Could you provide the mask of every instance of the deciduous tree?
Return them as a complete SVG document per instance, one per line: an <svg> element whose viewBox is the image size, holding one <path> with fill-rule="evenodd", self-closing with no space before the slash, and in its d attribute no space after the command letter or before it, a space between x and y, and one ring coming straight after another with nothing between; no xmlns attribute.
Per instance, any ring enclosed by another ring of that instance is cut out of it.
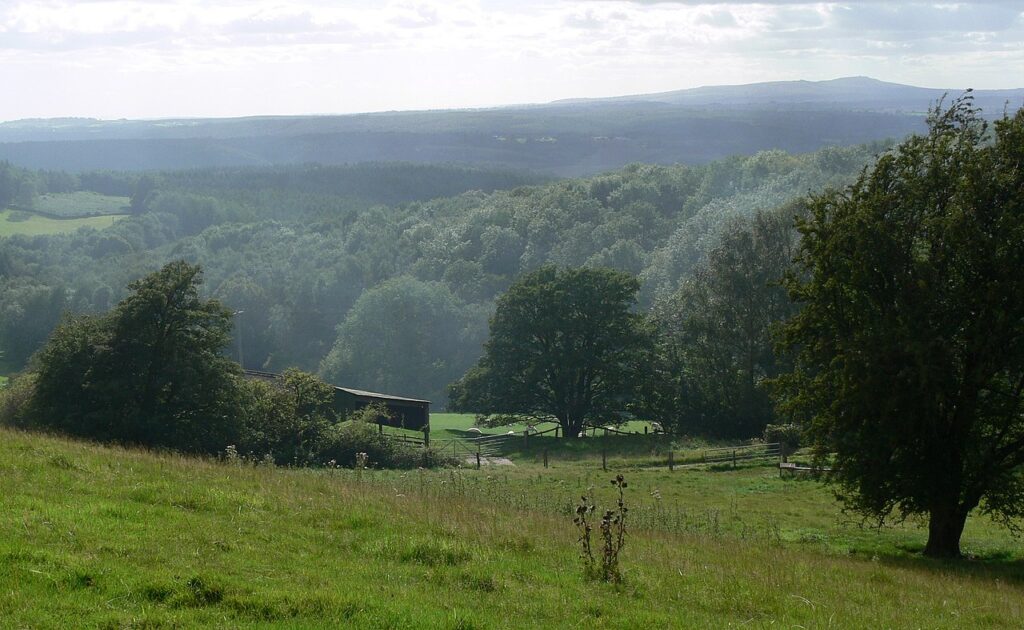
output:
<svg viewBox="0 0 1024 630"><path fill-rule="evenodd" d="M798 260L802 271L788 280L792 295L804 308L785 326L784 345L795 353L796 369L780 381L782 409L805 421L820 456L833 453L831 477L847 505L875 518L921 514L929 519L928 556L958 556L966 518L977 508L1007 522L1024 512L1024 215L1024 110L996 122L993 134L966 97L931 113L929 134L911 138L883 157L850 188L811 198L811 217L800 225L803 238Z"/></svg>
<svg viewBox="0 0 1024 630"><path fill-rule="evenodd" d="M197 452L216 452L236 439L239 420L239 367L221 354L230 337L231 313L217 302L200 298L201 268L178 260L128 286L132 293L108 315L98 317L84 316L64 320L35 359L37 376L30 416L35 424L93 438Z"/></svg>
<svg viewBox="0 0 1024 630"><path fill-rule="evenodd" d="M649 342L642 316L632 311L640 285L634 276L607 269L563 269L547 266L523 276L498 300L481 362L450 388L452 407L483 413L521 414L556 419L567 437L578 435L586 424L608 424L620 421L638 385L641 366Z"/></svg>

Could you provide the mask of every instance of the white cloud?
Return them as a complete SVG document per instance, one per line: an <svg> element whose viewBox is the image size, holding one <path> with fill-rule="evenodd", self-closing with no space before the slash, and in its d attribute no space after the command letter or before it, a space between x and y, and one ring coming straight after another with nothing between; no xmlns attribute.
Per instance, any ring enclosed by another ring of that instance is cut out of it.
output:
<svg viewBox="0 0 1024 630"><path fill-rule="evenodd" d="M594 0L422 0L396 1L260 0L248 1L154 0L26 1L0 2L0 85L15 85L19 99L0 99L0 119L37 115L163 116L168 115L288 113L465 106L549 100L563 97L659 91L706 84L864 74L886 79L940 87L1006 87L1019 82L1024 52L1024 20L1019 2L923 3L779 1L725 2Z"/></svg>

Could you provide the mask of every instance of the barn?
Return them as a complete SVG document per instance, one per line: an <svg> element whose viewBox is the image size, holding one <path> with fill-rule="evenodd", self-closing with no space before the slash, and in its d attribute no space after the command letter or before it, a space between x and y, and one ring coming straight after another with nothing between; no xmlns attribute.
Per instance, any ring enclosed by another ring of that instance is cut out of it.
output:
<svg viewBox="0 0 1024 630"><path fill-rule="evenodd" d="M375 403L384 405L387 410L387 416L378 417L377 421L378 425L429 432L429 401L361 390L332 385L334 389L334 406L339 415L346 415ZM273 382L281 378L281 374L252 370L244 370L245 378Z"/></svg>

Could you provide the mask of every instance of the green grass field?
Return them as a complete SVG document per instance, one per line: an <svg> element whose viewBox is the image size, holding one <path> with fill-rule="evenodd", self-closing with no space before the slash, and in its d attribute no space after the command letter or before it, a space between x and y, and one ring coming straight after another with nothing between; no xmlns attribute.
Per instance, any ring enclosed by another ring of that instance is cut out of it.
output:
<svg viewBox="0 0 1024 630"><path fill-rule="evenodd" d="M102 216L72 219L53 219L31 214L24 220L11 220L12 216L18 216L13 210L2 210L0 214L0 237L19 235L34 236L67 233L73 232L81 227L92 227L98 229L103 229L113 224L120 217L114 216Z"/></svg>
<svg viewBox="0 0 1024 630"><path fill-rule="evenodd" d="M71 193L45 194L36 197L34 209L40 212L68 218L77 218L104 215L126 214L129 210L130 199L126 197L104 195L89 191L79 191Z"/></svg>
<svg viewBox="0 0 1024 630"><path fill-rule="evenodd" d="M578 563L574 531L561 500L588 483L604 487L609 476L582 459L544 469L530 463L499 469L392 472L258 468L106 447L0 429L0 619L4 627L357 627L361 628L656 627L1015 628L1024 613L1024 576L1021 547L983 519L971 519L965 547L988 550L977 560L954 563L928 562L905 551L919 545L920 529L912 525L883 534L882 543L869 543L875 533L865 529L844 548L814 540L854 526L836 522L837 506L815 481L781 481L771 467L715 471L622 470L630 484L626 501L636 508L633 530L623 553L624 585L616 586L584 580ZM674 527L650 517L657 510L691 515L701 526Z"/></svg>

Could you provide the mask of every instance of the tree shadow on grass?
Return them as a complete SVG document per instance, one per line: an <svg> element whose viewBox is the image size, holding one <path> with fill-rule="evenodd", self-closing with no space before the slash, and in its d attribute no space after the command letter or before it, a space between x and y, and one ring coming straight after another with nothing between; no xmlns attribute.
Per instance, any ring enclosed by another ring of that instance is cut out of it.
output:
<svg viewBox="0 0 1024 630"><path fill-rule="evenodd" d="M930 558L922 555L923 545L909 544L899 546L907 554L878 554L878 561L889 567L946 574L962 578L990 581L1000 581L1016 585L1024 585L1024 559L1019 554L1006 550L994 550L974 555L968 550L962 559L940 559Z"/></svg>

